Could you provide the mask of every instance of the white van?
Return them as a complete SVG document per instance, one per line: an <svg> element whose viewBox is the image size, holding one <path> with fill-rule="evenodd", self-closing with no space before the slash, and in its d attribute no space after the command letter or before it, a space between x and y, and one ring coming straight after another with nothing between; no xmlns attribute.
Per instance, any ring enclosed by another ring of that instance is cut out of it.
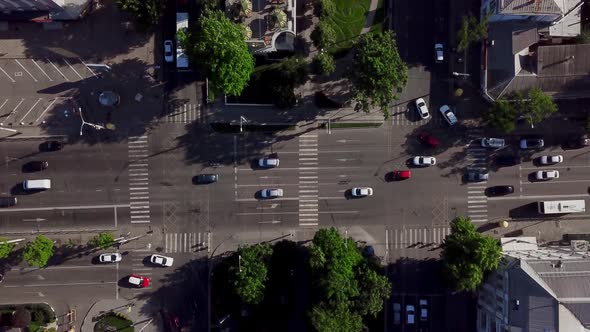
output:
<svg viewBox="0 0 590 332"><path fill-rule="evenodd" d="M23 183L23 189L26 190L43 190L50 189L51 187L51 180L49 179L41 179L37 180L25 180Z"/></svg>

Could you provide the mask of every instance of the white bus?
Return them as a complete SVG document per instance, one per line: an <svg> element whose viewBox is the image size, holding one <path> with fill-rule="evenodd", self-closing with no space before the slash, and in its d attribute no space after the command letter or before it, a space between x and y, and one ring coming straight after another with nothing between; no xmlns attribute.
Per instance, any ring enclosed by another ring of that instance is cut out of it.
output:
<svg viewBox="0 0 590 332"><path fill-rule="evenodd" d="M562 201L542 201L538 202L538 212L541 214L555 214L576 213L585 212L585 200L564 200Z"/></svg>
<svg viewBox="0 0 590 332"><path fill-rule="evenodd" d="M188 29L188 13L184 12L176 12L176 29L177 33L176 44L176 68L188 68L189 63L188 62L188 58L186 54L184 49L183 49L178 37L178 32L184 29Z"/></svg>

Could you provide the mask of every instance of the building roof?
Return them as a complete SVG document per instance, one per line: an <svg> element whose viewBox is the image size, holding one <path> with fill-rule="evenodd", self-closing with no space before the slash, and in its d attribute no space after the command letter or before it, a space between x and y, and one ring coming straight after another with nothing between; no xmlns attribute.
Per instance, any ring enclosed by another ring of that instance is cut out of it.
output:
<svg viewBox="0 0 590 332"><path fill-rule="evenodd" d="M562 13L562 8L556 3L564 1L562 0L503 0L501 4L501 12L508 14L523 14L527 13L544 14L558 14Z"/></svg>
<svg viewBox="0 0 590 332"><path fill-rule="evenodd" d="M36 0L32 1L26 0L0 0L0 20L78 20L88 8L93 0Z"/></svg>

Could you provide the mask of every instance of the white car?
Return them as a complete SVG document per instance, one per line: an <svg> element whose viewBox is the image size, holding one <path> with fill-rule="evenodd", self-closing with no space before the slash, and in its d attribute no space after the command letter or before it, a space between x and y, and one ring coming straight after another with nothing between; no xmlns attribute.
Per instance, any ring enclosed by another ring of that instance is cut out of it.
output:
<svg viewBox="0 0 590 332"><path fill-rule="evenodd" d="M494 138L482 138L481 141L481 145L482 147L491 148L501 148L505 146L505 141L504 139Z"/></svg>
<svg viewBox="0 0 590 332"><path fill-rule="evenodd" d="M425 299L420 299L419 303L420 313L420 321L427 321L428 319L428 301Z"/></svg>
<svg viewBox="0 0 590 332"><path fill-rule="evenodd" d="M260 158L258 161L258 163L259 167L264 168L271 168L278 167L279 165L279 159L277 158Z"/></svg>
<svg viewBox="0 0 590 332"><path fill-rule="evenodd" d="M415 322L415 309L413 305L407 305L406 308L407 319L406 322L408 325L416 323Z"/></svg>
<svg viewBox="0 0 590 332"><path fill-rule="evenodd" d="M174 61L173 50L173 42L170 40L165 40L164 43L164 58L166 62L172 62Z"/></svg>
<svg viewBox="0 0 590 332"><path fill-rule="evenodd" d="M373 189L369 187L354 187L356 188L352 188L351 191L352 196L357 197L373 196Z"/></svg>
<svg viewBox="0 0 590 332"><path fill-rule="evenodd" d="M444 60L444 49L443 44L437 43L436 43L434 47L435 51L435 61L438 63L442 63Z"/></svg>
<svg viewBox="0 0 590 332"><path fill-rule="evenodd" d="M450 125L452 126L459 122L457 118L448 105L442 105L439 110L442 115L449 124Z"/></svg>
<svg viewBox="0 0 590 332"><path fill-rule="evenodd" d="M400 303L393 303L393 313L394 323L395 325L399 325L401 322L401 307Z"/></svg>
<svg viewBox="0 0 590 332"><path fill-rule="evenodd" d="M542 165L548 165L562 163L563 161L563 156L561 155L550 156L544 155L546 156L541 156L539 159L539 163Z"/></svg>
<svg viewBox="0 0 590 332"><path fill-rule="evenodd" d="M150 256L150 261L152 264L168 267L172 266L173 264L174 259L170 257L154 254Z"/></svg>
<svg viewBox="0 0 590 332"><path fill-rule="evenodd" d="M419 114L422 119L428 119L430 116L427 106L425 103L424 99L420 98L418 98L415 103Z"/></svg>
<svg viewBox="0 0 590 332"><path fill-rule="evenodd" d="M559 171L555 170L552 170L548 171L537 171L535 174L535 178L538 180L543 180L558 179L559 177Z"/></svg>
<svg viewBox="0 0 590 332"><path fill-rule="evenodd" d="M428 166L435 165L436 163L436 158L431 156L415 156L412 161L414 166Z"/></svg>
<svg viewBox="0 0 590 332"><path fill-rule="evenodd" d="M102 263L109 263L120 262L122 259L122 257L120 253L104 253L106 254L101 254L99 257L99 261Z"/></svg>
<svg viewBox="0 0 590 332"><path fill-rule="evenodd" d="M261 197L266 198L274 198L283 197L283 190L279 188L277 189L265 189L261 190Z"/></svg>

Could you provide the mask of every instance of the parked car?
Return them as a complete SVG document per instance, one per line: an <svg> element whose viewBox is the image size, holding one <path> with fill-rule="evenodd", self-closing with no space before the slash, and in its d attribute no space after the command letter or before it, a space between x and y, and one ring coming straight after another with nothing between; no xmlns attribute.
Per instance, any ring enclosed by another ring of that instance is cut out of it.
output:
<svg viewBox="0 0 590 332"><path fill-rule="evenodd" d="M146 277L139 275L135 274L131 274L128 279L129 284L131 285L139 288L143 288L148 287L150 283L150 279Z"/></svg>
<svg viewBox="0 0 590 332"><path fill-rule="evenodd" d="M266 168L271 168L278 167L279 165L279 159L277 158L260 158L258 161L258 163L259 167Z"/></svg>
<svg viewBox="0 0 590 332"><path fill-rule="evenodd" d="M174 259L173 258L161 255L154 254L150 256L150 262L153 264L168 267L172 266L173 264Z"/></svg>
<svg viewBox="0 0 590 332"><path fill-rule="evenodd" d="M218 174L200 174L196 176L194 181L196 185L197 184L208 184L212 183L217 182L219 178Z"/></svg>
<svg viewBox="0 0 590 332"><path fill-rule="evenodd" d="M411 171L409 170L396 170L392 172L392 175L393 179L398 180L402 180L411 178Z"/></svg>
<svg viewBox="0 0 590 332"><path fill-rule="evenodd" d="M488 196L501 196L510 194L514 193L514 187L510 185L502 185L498 186L488 187L487 192Z"/></svg>
<svg viewBox="0 0 590 332"><path fill-rule="evenodd" d="M173 49L174 49L173 44L174 43L170 40L165 40L164 43L164 58L166 62L174 62Z"/></svg>
<svg viewBox="0 0 590 332"><path fill-rule="evenodd" d="M46 161L31 161L27 163L26 163L22 166L22 170L25 172L33 172L40 171L44 170L48 168L48 162Z"/></svg>
<svg viewBox="0 0 590 332"><path fill-rule="evenodd" d="M487 148L501 148L505 146L505 141L504 139L496 138L482 138L481 141L481 146Z"/></svg>
<svg viewBox="0 0 590 332"><path fill-rule="evenodd" d="M551 170L547 171L537 171L535 174L535 178L538 180L545 180L558 179L559 177L559 171L555 170Z"/></svg>
<svg viewBox="0 0 590 332"><path fill-rule="evenodd" d="M434 136L431 134L427 132L422 132L419 136L419 141L423 144L429 147L435 148L436 147L440 144L439 140Z"/></svg>
<svg viewBox="0 0 590 332"><path fill-rule="evenodd" d="M573 149L582 148L586 146L590 146L590 139L586 136L581 136L583 137L579 137L573 138L567 141L567 144L566 144L568 148Z"/></svg>
<svg viewBox="0 0 590 332"><path fill-rule="evenodd" d="M430 116L427 106L425 103L424 99L420 98L418 98L415 102L418 113L422 119L428 119Z"/></svg>
<svg viewBox="0 0 590 332"><path fill-rule="evenodd" d="M407 305L406 308L407 320L406 322L408 325L416 323L415 322L415 309L413 305Z"/></svg>
<svg viewBox="0 0 590 332"><path fill-rule="evenodd" d="M104 253L99 256L99 262L102 263L109 263L120 262L122 259L122 257L120 253Z"/></svg>
<svg viewBox="0 0 590 332"><path fill-rule="evenodd" d="M563 162L563 156L561 155L557 155L551 156L545 155L540 157L539 158L539 164L544 165L549 165L561 163Z"/></svg>
<svg viewBox="0 0 590 332"><path fill-rule="evenodd" d="M521 149L542 149L544 146L544 140L540 138L526 138L520 140L520 144L519 145Z"/></svg>
<svg viewBox="0 0 590 332"><path fill-rule="evenodd" d="M452 111L448 105L442 105L439 110L443 117L447 122L448 124L452 126L459 122L455 115Z"/></svg>
<svg viewBox="0 0 590 332"><path fill-rule="evenodd" d="M496 165L501 166L512 166L516 165L520 163L520 157L512 155L501 155L497 157L496 156L495 163Z"/></svg>
<svg viewBox="0 0 590 332"><path fill-rule="evenodd" d="M468 169L466 175L467 181L472 182L480 182L487 181L489 178L489 174L486 170L480 169Z"/></svg>
<svg viewBox="0 0 590 332"><path fill-rule="evenodd" d="M63 148L63 144L62 143L58 141L52 140L53 141L48 141L40 144L39 146L39 150L42 151L49 151L47 152L53 151L57 151L62 149Z"/></svg>
<svg viewBox="0 0 590 332"><path fill-rule="evenodd" d="M276 189L270 188L269 189L265 189L261 190L261 197L264 198L276 198L283 197L283 190L279 188L274 188Z"/></svg>
<svg viewBox="0 0 590 332"><path fill-rule="evenodd" d="M0 207L8 207L15 206L17 203L17 197L11 196L7 197L0 197Z"/></svg>
<svg viewBox="0 0 590 332"><path fill-rule="evenodd" d="M435 62L438 63L442 63L444 60L444 49L443 44L439 43L436 43L434 47L435 51Z"/></svg>
<svg viewBox="0 0 590 332"><path fill-rule="evenodd" d="M428 301L425 299L421 299L419 300L420 316L420 321L427 321L428 319Z"/></svg>
<svg viewBox="0 0 590 332"><path fill-rule="evenodd" d="M394 323L395 325L399 325L401 322L401 307L400 303L393 303L393 315Z"/></svg>
<svg viewBox="0 0 590 332"><path fill-rule="evenodd" d="M431 156L415 156L412 161L413 165L418 166L428 166L435 165L436 163L436 158Z"/></svg>
<svg viewBox="0 0 590 332"><path fill-rule="evenodd" d="M361 197L372 196L373 194L373 189L370 187L354 187L356 188L352 188L351 191L352 196L357 197Z"/></svg>

